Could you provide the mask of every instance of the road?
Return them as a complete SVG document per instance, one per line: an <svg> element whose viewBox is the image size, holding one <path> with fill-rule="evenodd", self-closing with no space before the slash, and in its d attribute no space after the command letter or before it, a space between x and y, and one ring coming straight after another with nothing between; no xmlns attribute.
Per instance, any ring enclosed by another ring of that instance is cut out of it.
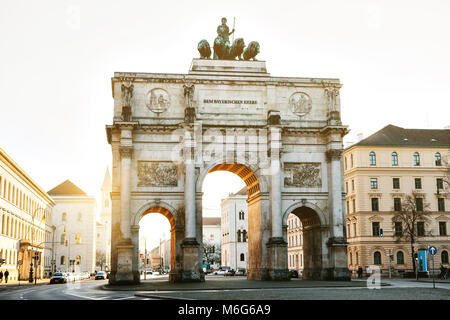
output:
<svg viewBox="0 0 450 320"><path fill-rule="evenodd" d="M329 300L340 299L357 300L366 299L389 300L394 299L406 300L415 299L424 300L429 299L434 300L439 299L450 300L450 283L436 283L436 289L432 289L432 284L400 279L382 279L383 284L388 282L391 286L375 290L370 290L366 288L352 288L348 287L338 288L299 288L257 289L221 290L208 290L159 292L155 294L161 298L168 297L183 299L229 300L238 299L247 299L251 300L264 299L278 299L282 297L287 300L299 300L322 299ZM140 294L144 292L126 291L106 291L101 289L102 285L107 284L107 280L85 280L80 282L65 284L46 284L34 286L12 287L0 290L0 300L153 300L157 297L134 296Z"/></svg>

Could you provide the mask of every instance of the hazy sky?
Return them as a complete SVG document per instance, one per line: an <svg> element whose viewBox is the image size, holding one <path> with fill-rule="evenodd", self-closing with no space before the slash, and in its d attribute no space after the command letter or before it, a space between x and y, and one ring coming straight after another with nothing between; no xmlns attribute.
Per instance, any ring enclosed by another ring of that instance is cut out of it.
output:
<svg viewBox="0 0 450 320"><path fill-rule="evenodd" d="M246 42L259 41L261 47L260 60L265 60L271 76L338 77L344 85L341 91L342 121L352 130L345 140L356 141L356 134L361 132L366 136L389 124L413 128L442 128L450 123L450 0L408 1L345 0L273 1L194 1L80 1L74 0L36 1L0 0L0 94L0 146L36 181L47 191L68 178L89 194L97 194L106 168L111 162L111 150L106 140L105 125L113 122L113 100L111 94L111 81L114 71L179 73L187 73L192 59L198 57L197 44L202 38L213 42L221 17L227 17L230 29L236 16L236 37L243 37Z"/></svg>

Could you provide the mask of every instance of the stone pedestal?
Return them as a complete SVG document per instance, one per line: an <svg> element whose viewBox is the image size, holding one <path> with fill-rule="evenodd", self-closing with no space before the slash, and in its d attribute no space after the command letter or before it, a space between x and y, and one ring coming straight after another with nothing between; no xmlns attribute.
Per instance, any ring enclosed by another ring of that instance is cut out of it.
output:
<svg viewBox="0 0 450 320"><path fill-rule="evenodd" d="M116 246L118 259L117 264L117 270L111 283L114 284L136 284L140 282L138 270L133 270L133 262L134 246L130 239L124 239Z"/></svg>
<svg viewBox="0 0 450 320"><path fill-rule="evenodd" d="M195 238L186 238L181 245L183 257L183 260L181 276L181 282L201 282L205 281L205 276L202 269L202 266L199 262L199 244ZM177 277L178 275L174 274L173 276Z"/></svg>
<svg viewBox="0 0 450 320"><path fill-rule="evenodd" d="M268 243L266 245L268 249L269 265L268 276L270 280L290 280L290 277L288 269L287 256L287 244L282 237L277 237L273 238L270 238Z"/></svg>
<svg viewBox="0 0 450 320"><path fill-rule="evenodd" d="M337 238L330 238L327 243L329 254L329 265L330 267L325 270L326 272L325 280L342 281L351 281L351 275L349 270L347 266L347 247L348 243L346 241L342 236Z"/></svg>

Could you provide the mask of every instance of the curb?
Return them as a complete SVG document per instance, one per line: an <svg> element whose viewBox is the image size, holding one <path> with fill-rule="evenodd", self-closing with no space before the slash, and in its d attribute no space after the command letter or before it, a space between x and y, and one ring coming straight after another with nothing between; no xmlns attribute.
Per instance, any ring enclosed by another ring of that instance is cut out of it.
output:
<svg viewBox="0 0 450 320"><path fill-rule="evenodd" d="M150 298L162 300L197 300L195 299L185 298L181 298L170 296L161 296L150 294L135 294L135 296L140 297Z"/></svg>

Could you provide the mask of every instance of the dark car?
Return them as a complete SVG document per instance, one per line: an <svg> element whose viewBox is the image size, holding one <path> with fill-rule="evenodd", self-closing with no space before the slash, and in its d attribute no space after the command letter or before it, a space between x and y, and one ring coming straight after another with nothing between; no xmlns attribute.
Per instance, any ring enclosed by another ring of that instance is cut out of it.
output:
<svg viewBox="0 0 450 320"><path fill-rule="evenodd" d="M235 276L245 276L246 274L246 269L244 268L238 268L235 273Z"/></svg>
<svg viewBox="0 0 450 320"><path fill-rule="evenodd" d="M56 273L55 272L50 280L50 284L61 283L67 283L67 277L65 273L57 272Z"/></svg>
<svg viewBox="0 0 450 320"><path fill-rule="evenodd" d="M234 276L235 274L235 270L233 269L229 269L225 272L224 276Z"/></svg>
<svg viewBox="0 0 450 320"><path fill-rule="evenodd" d="M95 276L95 280L100 280L100 279L104 280L107 279L107 275L106 272L102 271L99 271Z"/></svg>
<svg viewBox="0 0 450 320"><path fill-rule="evenodd" d="M299 275L297 270L289 270L290 277L293 278L299 278Z"/></svg>

